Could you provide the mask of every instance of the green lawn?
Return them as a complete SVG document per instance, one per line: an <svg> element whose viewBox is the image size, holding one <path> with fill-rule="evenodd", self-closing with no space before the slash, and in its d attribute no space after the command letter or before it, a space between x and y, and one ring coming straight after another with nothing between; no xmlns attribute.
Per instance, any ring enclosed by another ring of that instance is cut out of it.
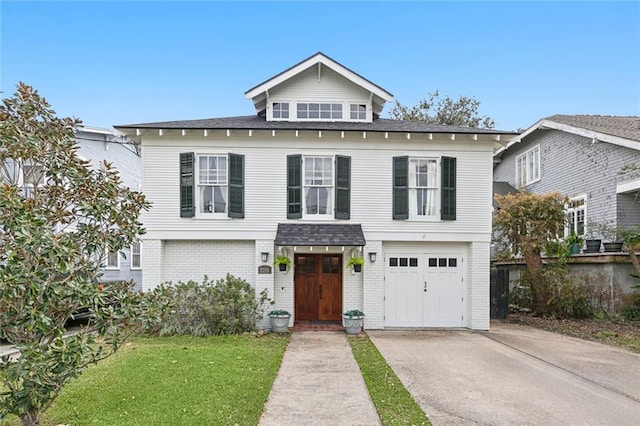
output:
<svg viewBox="0 0 640 426"><path fill-rule="evenodd" d="M410 394L403 385L369 338L365 336L357 336L349 338L355 358L359 366L370 394L381 420L384 425L430 425L429 420Z"/></svg>
<svg viewBox="0 0 640 426"><path fill-rule="evenodd" d="M77 380L68 385L45 417L44 425L169 425L254 425L258 423L289 338L266 334L262 337L240 336L220 336L208 338L179 337L157 338L134 338L116 355L89 369Z"/></svg>

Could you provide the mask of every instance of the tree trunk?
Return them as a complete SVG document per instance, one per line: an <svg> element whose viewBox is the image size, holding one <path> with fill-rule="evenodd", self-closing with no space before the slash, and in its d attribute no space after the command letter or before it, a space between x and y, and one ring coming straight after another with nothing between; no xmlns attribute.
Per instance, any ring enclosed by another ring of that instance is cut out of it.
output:
<svg viewBox="0 0 640 426"><path fill-rule="evenodd" d="M36 410L36 412L28 412L19 416L21 423L22 426L37 426L39 423L39 414Z"/></svg>
<svg viewBox="0 0 640 426"><path fill-rule="evenodd" d="M545 288L543 270L543 264L540 251L529 251L524 253L525 260L530 277L530 283L534 304L534 315L543 316L548 313L547 300L547 296Z"/></svg>

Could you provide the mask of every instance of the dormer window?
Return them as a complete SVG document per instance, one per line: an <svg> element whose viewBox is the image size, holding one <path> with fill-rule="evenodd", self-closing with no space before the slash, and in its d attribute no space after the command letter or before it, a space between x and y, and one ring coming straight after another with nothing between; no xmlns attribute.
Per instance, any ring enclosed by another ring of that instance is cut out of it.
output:
<svg viewBox="0 0 640 426"><path fill-rule="evenodd" d="M342 104L336 103L297 103L297 118L300 119L325 120L342 120L343 116L343 108Z"/></svg>
<svg viewBox="0 0 640 426"><path fill-rule="evenodd" d="M289 103L273 103L272 108L272 112L274 120L275 119L288 119L289 117Z"/></svg>
<svg viewBox="0 0 640 426"><path fill-rule="evenodd" d="M367 116L366 109L366 105L364 104L350 104L350 119L353 120L366 120Z"/></svg>

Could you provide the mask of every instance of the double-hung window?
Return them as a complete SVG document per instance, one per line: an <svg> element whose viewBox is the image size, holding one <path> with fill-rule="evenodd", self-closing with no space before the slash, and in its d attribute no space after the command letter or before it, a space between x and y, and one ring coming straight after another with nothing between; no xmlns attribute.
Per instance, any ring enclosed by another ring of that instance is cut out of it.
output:
<svg viewBox="0 0 640 426"><path fill-rule="evenodd" d="M216 155L200 155L198 158L198 213L204 214L227 213L227 199L228 195L227 172L227 157Z"/></svg>
<svg viewBox="0 0 640 426"><path fill-rule="evenodd" d="M181 153L179 158L180 210L180 217L189 218L196 216L202 217L215 218L226 216L233 218L244 218L244 156L240 154L230 153L226 155L198 154L191 152Z"/></svg>
<svg viewBox="0 0 640 426"><path fill-rule="evenodd" d="M120 268L120 257L119 252L115 251L117 252L109 252L106 259L105 264L106 269L109 270L119 270Z"/></svg>
<svg viewBox="0 0 640 426"><path fill-rule="evenodd" d="M141 268L141 243L138 241L131 243L130 252L130 268L136 270Z"/></svg>
<svg viewBox="0 0 640 426"><path fill-rule="evenodd" d="M423 219L456 220L457 200L456 180L457 168L457 159L453 157L428 158L402 156L393 158L393 189L392 208L394 220Z"/></svg>
<svg viewBox="0 0 640 426"><path fill-rule="evenodd" d="M565 237L573 233L580 236L585 236L586 210L586 196L580 196L582 197L571 198L566 208L567 222L567 226L565 230Z"/></svg>
<svg viewBox="0 0 640 426"><path fill-rule="evenodd" d="M516 157L516 178L515 180L517 188L521 188L537 181L540 179L540 147L539 145Z"/></svg>
<svg viewBox="0 0 640 426"><path fill-rule="evenodd" d="M333 157L304 157L303 161L304 167L304 211L306 216L316 215L320 216L325 215L334 215L332 203L333 199Z"/></svg>
<svg viewBox="0 0 640 426"><path fill-rule="evenodd" d="M438 190L437 159L410 159L409 164L409 215L416 218L427 217L436 218L438 211Z"/></svg>

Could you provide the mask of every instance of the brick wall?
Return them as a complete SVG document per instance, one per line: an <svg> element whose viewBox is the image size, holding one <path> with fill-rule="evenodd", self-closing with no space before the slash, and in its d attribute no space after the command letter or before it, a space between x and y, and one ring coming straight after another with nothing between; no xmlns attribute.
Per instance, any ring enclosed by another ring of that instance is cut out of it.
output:
<svg viewBox="0 0 640 426"><path fill-rule="evenodd" d="M362 293L363 306L362 310L365 314L364 329L380 329L384 328L384 268L385 265L382 247L382 241L373 241L369 240L364 248L365 266L363 267L362 280L363 295ZM370 263L368 252L377 252L377 258L376 262Z"/></svg>
<svg viewBox="0 0 640 426"><path fill-rule="evenodd" d="M466 259L467 277L468 281L466 286L467 290L468 299L466 304L467 308L467 322L469 329L488 330L490 321L490 279L489 242L475 242L470 245L468 259Z"/></svg>

